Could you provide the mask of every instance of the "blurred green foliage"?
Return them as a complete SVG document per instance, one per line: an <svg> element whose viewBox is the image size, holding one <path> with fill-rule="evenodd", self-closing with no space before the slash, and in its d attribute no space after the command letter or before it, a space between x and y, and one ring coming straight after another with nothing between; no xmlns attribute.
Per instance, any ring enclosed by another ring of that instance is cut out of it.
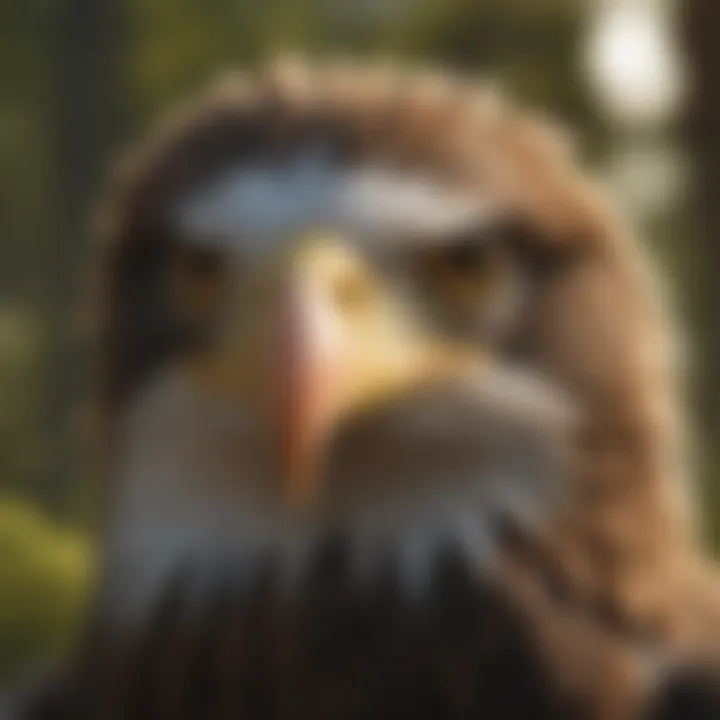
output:
<svg viewBox="0 0 720 720"><path fill-rule="evenodd" d="M38 660L50 660L53 656L67 648L72 638L83 606L90 570L90 555L88 542L76 532L51 523L28 504L14 499L4 498L0 502L0 629L0 677L30 666Z"/></svg>

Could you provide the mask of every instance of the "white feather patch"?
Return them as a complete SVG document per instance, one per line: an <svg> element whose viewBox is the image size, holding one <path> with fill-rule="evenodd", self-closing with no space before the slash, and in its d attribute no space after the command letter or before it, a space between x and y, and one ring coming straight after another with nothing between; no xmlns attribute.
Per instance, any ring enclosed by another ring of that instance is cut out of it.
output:
<svg viewBox="0 0 720 720"><path fill-rule="evenodd" d="M267 496L275 481L256 450L263 445L252 422L238 409L202 395L180 374L170 371L150 384L126 416L119 456L118 493L105 544L101 606L113 622L134 623L148 615L178 572L187 562L197 573L192 601L200 604L222 574L231 568L233 580L241 584L254 578L254 571L270 556L278 563L279 575L290 593L306 576L315 541L329 530L341 528L350 548L360 583L391 560L410 596L420 597L431 578L434 560L439 550L453 545L471 565L486 572L495 558L494 525L499 510L509 510L523 523L537 509L542 517L547 505L540 467L527 467L518 447L511 450L516 471L488 480L473 459L454 468L449 478L447 465L424 469L434 482L416 487L410 492L392 491L392 478L388 478L388 490L348 513L299 517L290 514ZM449 430L438 407L435 415L426 419L431 433ZM538 396L538 408L546 407L537 388L515 385L515 391L524 397ZM467 421L452 432L470 432ZM532 492L533 476L542 485ZM547 412L544 424L551 422L552 413ZM421 413L414 418L423 425ZM441 425L433 432L433 422Z"/></svg>
<svg viewBox="0 0 720 720"><path fill-rule="evenodd" d="M374 165L348 167L331 163L319 150L308 150L282 166L251 164L230 170L185 199L175 210L175 218L181 230L191 236L238 242L249 248L270 247L299 232L321 228L345 232L355 239L410 237L417 233L440 237L479 223L500 212L499 203L488 196L483 198L459 191L430 178Z"/></svg>

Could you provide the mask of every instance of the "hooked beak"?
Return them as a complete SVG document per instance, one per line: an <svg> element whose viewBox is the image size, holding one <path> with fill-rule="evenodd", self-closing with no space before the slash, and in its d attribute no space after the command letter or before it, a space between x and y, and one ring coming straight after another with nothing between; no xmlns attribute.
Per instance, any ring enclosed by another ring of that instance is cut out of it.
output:
<svg viewBox="0 0 720 720"><path fill-rule="evenodd" d="M204 377L213 376L215 390L225 387L241 388L241 393L256 397L267 408L282 496L287 505L298 508L312 506L322 485L323 461L336 427L350 416L398 398L419 384L454 375L476 361L478 352L429 341L351 246L332 236L303 237L267 276L271 290L261 296L244 295L245 314L248 308L261 319L260 338L250 335L241 344L240 353L219 360ZM240 368L254 367L255 371L246 373Z"/></svg>
<svg viewBox="0 0 720 720"><path fill-rule="evenodd" d="M339 417L350 382L350 347L342 317L320 286L303 277L293 277L283 295L277 319L276 338L273 355L274 361L275 416L280 469L285 482L288 498L292 505L306 504L316 483L325 446Z"/></svg>
<svg viewBox="0 0 720 720"><path fill-rule="evenodd" d="M285 497L294 507L312 504L321 482L323 460L334 431L342 421L362 411L396 399L418 385L455 374L477 362L477 352L430 342L384 290L362 259L347 245L332 237L306 238L293 255L277 321L277 343L274 351L276 400L275 413L281 471L285 484Z"/></svg>

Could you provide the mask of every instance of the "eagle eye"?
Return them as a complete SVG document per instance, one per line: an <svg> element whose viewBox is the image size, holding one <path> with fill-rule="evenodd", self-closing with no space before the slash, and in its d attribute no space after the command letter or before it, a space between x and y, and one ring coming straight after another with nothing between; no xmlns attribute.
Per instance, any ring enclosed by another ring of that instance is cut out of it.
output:
<svg viewBox="0 0 720 720"><path fill-rule="evenodd" d="M525 292L522 269L515 254L511 239L506 234L504 225L475 229L458 237L444 238L421 251L422 260L420 274L422 292L436 318L441 320L445 328L453 332L490 334L496 336L507 331L514 321Z"/></svg>
<svg viewBox="0 0 720 720"><path fill-rule="evenodd" d="M170 266L170 276L173 304L186 325L198 328L211 323L218 314L222 304L226 284L224 259L221 252L214 248L181 246L177 251Z"/></svg>
<svg viewBox="0 0 720 720"><path fill-rule="evenodd" d="M482 298L501 278L501 272L506 260L503 250L499 244L485 238L463 236L457 239L451 239L428 251L426 256L424 273L430 284L443 301L450 301L454 304L471 304Z"/></svg>
<svg viewBox="0 0 720 720"><path fill-rule="evenodd" d="M490 254L488 247L480 242L465 239L458 242L454 242L443 248L437 252L435 260L440 270L461 277L473 276L484 271L487 266Z"/></svg>

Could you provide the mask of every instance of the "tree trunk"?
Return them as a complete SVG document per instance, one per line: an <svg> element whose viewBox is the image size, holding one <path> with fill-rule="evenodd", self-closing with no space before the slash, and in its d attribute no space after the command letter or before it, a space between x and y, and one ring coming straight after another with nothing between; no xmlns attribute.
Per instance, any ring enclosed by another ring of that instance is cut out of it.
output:
<svg viewBox="0 0 720 720"><path fill-rule="evenodd" d="M683 0L681 7L685 45L689 58L693 83L686 132L695 170L691 215L691 244L687 251L692 257L695 278L694 315L695 325L693 333L697 371L695 386L701 424L704 429L705 456L710 495L716 502L720 501L720 368L720 83L720 3L715 0Z"/></svg>
<svg viewBox="0 0 720 720"><path fill-rule="evenodd" d="M56 510L67 511L78 467L73 419L79 402L80 381L86 368L76 322L86 286L83 268L86 255L90 212L119 128L121 83L119 40L121 32L120 3L115 0L61 0L52 29L54 57L53 98L57 153L56 236L49 245L47 272L47 312L49 333L47 426L48 464L41 496Z"/></svg>

